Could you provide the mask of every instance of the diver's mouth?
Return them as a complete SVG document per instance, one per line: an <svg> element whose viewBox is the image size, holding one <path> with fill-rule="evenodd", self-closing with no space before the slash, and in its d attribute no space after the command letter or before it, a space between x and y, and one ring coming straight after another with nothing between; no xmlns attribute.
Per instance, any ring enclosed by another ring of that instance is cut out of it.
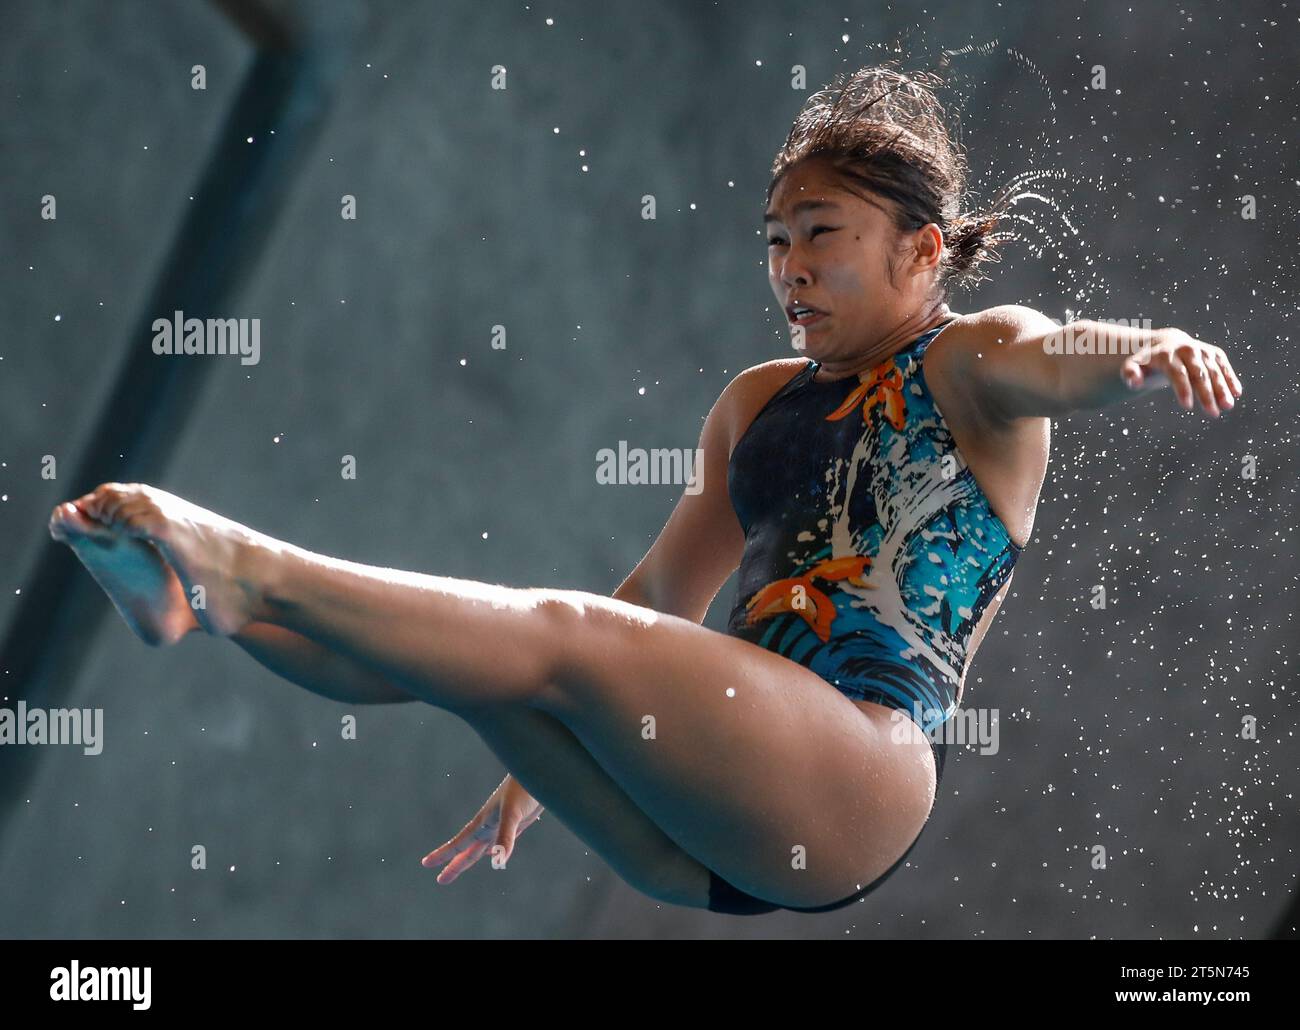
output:
<svg viewBox="0 0 1300 1030"><path fill-rule="evenodd" d="M817 309L804 305L795 305L787 309L787 316L791 324L801 325L806 327L817 323L827 318L828 314Z"/></svg>

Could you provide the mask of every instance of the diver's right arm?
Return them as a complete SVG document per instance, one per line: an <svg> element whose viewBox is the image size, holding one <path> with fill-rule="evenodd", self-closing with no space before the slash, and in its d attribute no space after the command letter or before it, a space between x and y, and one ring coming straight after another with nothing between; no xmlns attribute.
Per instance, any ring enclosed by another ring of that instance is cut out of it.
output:
<svg viewBox="0 0 1300 1030"><path fill-rule="evenodd" d="M724 390L705 419L699 442L694 472L698 486L686 489L653 545L612 596L701 624L718 592L740 562L746 540L729 498L727 476L735 412L746 405L746 394L753 391L743 372Z"/></svg>

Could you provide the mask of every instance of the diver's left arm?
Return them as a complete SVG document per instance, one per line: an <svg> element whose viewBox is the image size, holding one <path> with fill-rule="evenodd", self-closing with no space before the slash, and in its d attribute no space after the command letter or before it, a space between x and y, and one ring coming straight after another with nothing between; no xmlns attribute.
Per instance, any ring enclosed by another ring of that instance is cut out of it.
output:
<svg viewBox="0 0 1300 1030"><path fill-rule="evenodd" d="M973 342L961 348L961 375L984 409L1008 420L1024 417L1058 417L1074 411L1095 409L1170 385L1180 405L1191 410L1198 399L1208 414L1216 418L1242 395L1242 386L1224 351L1174 328L1146 329L1086 320L1061 325L1031 308L1006 304L980 313L974 325Z"/></svg>

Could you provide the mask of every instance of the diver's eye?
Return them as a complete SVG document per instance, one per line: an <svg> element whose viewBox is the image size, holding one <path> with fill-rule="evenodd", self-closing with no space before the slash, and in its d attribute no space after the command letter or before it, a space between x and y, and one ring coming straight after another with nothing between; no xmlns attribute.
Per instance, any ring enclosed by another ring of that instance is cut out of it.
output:
<svg viewBox="0 0 1300 1030"><path fill-rule="evenodd" d="M821 233L838 231L838 227L832 227L819 225L812 227L809 233L810 238L814 237ZM780 245L785 245L785 241L779 237L769 237L767 241L769 247Z"/></svg>

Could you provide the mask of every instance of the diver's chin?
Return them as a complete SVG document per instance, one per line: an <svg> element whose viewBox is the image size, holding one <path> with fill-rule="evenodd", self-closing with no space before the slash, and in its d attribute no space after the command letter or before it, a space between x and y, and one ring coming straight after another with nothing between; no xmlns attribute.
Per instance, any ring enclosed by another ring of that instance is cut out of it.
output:
<svg viewBox="0 0 1300 1030"><path fill-rule="evenodd" d="M803 328L797 333L792 333L791 340L791 347L799 355L819 360L819 353L824 352L826 343L820 324Z"/></svg>

